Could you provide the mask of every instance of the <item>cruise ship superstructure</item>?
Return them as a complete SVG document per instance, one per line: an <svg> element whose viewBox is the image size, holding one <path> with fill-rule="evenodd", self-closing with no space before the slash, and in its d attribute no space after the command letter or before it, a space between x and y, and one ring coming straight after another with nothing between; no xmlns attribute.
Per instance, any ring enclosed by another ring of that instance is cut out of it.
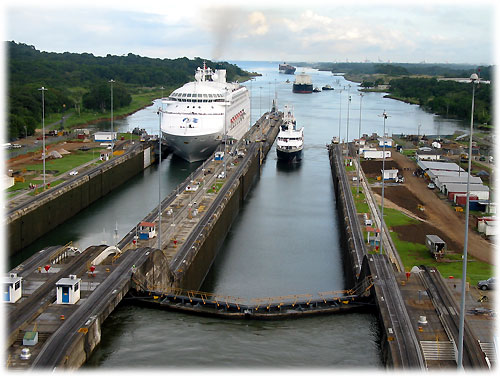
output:
<svg viewBox="0 0 500 376"><path fill-rule="evenodd" d="M247 88L237 83L226 83L226 69L212 70L204 65L203 68L198 68L195 74L195 81L187 83L171 93L167 100L162 102L167 105L163 111L161 129L165 140L174 153L186 160L192 162L206 159L224 139L227 131L227 139L241 139L250 126L250 98Z"/></svg>

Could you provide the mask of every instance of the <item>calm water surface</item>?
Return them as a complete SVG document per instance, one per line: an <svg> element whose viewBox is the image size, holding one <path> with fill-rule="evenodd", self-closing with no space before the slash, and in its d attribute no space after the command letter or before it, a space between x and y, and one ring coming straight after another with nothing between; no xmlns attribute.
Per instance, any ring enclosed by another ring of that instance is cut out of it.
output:
<svg viewBox="0 0 500 376"><path fill-rule="evenodd" d="M355 83L348 83L343 77L307 69L315 86L331 85L336 90L310 94L292 94L292 76L278 74L278 63L240 62L242 69L261 72L262 76L246 84L252 95L252 124L269 106L276 93L280 110L285 103L293 106L298 125L305 128L304 159L300 163L285 165L278 163L274 146L270 151L261 174L231 229L202 289L221 294L250 298L339 290L346 288L342 268L338 225L326 144L339 133L339 115L341 115L340 134L343 139L358 138L360 97ZM123 305L110 316L103 326L103 341L88 363L86 368L177 367L322 367L341 368L364 367L381 368L377 321L373 314L347 314L272 322L228 321ZM162 177L164 196L197 167L170 156L164 161L160 172L156 165L84 211L77 217L50 233L24 253L32 253L47 245L76 240L82 248L105 241L111 245L116 224L120 238L157 205L158 172ZM442 119L419 109L415 106L384 98L381 93L367 93L362 100L362 116L361 133L382 133L382 113L385 109L390 117L386 122L388 133L416 133L420 124L420 134L450 134L463 127L462 123ZM155 104L125 119L115 121L114 126L121 131L129 131L136 127L145 128L150 133L157 133L158 121ZM349 132L346 126L349 108Z"/></svg>

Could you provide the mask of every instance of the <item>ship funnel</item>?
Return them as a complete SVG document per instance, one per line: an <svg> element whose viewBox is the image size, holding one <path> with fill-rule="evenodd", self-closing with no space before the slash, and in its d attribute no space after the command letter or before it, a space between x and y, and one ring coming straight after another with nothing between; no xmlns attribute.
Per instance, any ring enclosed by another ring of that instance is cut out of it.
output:
<svg viewBox="0 0 500 376"><path fill-rule="evenodd" d="M217 82L224 83L226 83L226 70L224 69L218 69L217 72Z"/></svg>

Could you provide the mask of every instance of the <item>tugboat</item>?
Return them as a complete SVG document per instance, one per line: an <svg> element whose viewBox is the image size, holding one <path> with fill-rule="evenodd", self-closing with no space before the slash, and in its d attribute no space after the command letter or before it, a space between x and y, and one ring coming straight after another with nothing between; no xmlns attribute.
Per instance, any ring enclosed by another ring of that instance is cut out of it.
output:
<svg viewBox="0 0 500 376"><path fill-rule="evenodd" d="M288 105L285 105L284 112L283 123L280 128L277 138L277 154L278 160L281 160L291 162L294 160L299 161L302 159L302 154L304 138L303 133L303 127L297 130L296 121L291 109Z"/></svg>
<svg viewBox="0 0 500 376"><path fill-rule="evenodd" d="M313 92L321 92L321 89L318 87L314 87Z"/></svg>
<svg viewBox="0 0 500 376"><path fill-rule="evenodd" d="M335 89L330 86L330 85L326 85L322 87L322 90L333 90Z"/></svg>

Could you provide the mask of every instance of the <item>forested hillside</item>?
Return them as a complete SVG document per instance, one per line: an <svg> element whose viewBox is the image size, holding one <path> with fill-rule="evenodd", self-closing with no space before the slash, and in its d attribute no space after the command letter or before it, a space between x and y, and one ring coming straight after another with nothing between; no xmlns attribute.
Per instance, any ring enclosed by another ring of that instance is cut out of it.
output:
<svg viewBox="0 0 500 376"><path fill-rule="evenodd" d="M149 58L131 54L124 56L111 56L101 57L86 53L80 54L66 52L62 53L40 52L34 46L13 42L7 42L8 61L7 65L8 79L8 103L9 107L7 136L11 139L24 136L26 131L28 135L33 134L35 129L40 126L42 114L41 93L37 89L43 86L49 89L45 93L45 108L46 114L65 111L78 105L83 107L109 111L109 89L105 90L108 81L114 78L114 106L127 105L127 99L136 87L158 87L163 86L167 89L174 89L193 79L196 68L203 65L204 59L199 58L191 59L186 58L170 59ZM229 81L250 75L236 66L225 62L217 63L206 60L206 64L213 68L222 68L227 70L227 77ZM91 96L100 94L101 98Z"/></svg>
<svg viewBox="0 0 500 376"><path fill-rule="evenodd" d="M390 81L390 86L389 91L393 97L400 99L416 102L426 109L434 113L448 117L452 117L466 120L470 119L472 95L472 83L461 83L453 81L439 81L434 78L429 79L423 78L411 78L405 77L398 79L394 79ZM490 124L492 120L491 95L491 84L481 84L476 88L475 95L475 100L474 121L483 124L483 123Z"/></svg>

